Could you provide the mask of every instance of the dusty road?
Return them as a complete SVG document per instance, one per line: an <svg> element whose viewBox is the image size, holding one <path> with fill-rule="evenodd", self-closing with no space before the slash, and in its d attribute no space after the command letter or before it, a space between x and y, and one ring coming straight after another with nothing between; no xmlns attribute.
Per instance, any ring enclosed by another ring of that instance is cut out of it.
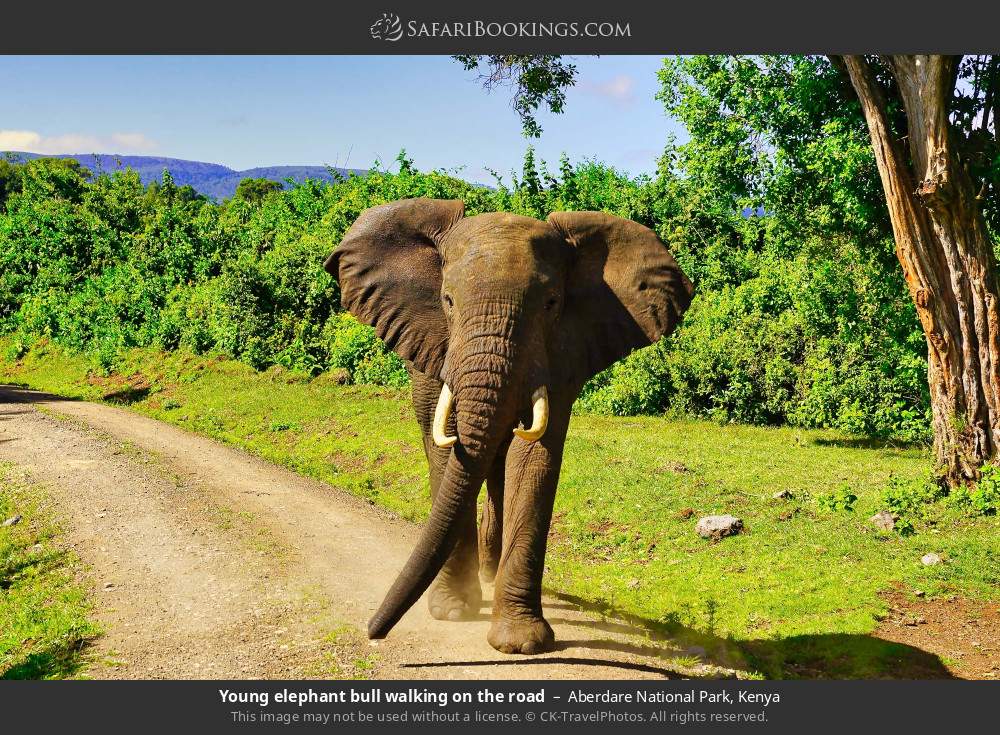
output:
<svg viewBox="0 0 1000 735"><path fill-rule="evenodd" d="M487 587L480 620L455 624L432 620L422 599L386 639L371 647L360 633L411 549L417 528L330 486L301 477L229 447L121 409L98 404L64 400L19 388L0 387L0 458L48 489L67 530L67 541L89 567L97 614L107 631L88 652L89 675L96 678L270 678L368 674L384 678L632 678L725 675L714 664L680 667L675 658L701 654L668 641L655 640L628 623L589 615L564 600L546 598L546 615L555 629L559 649L543 656L505 656L486 644L490 591ZM723 655L716 663L730 665L737 659Z"/></svg>

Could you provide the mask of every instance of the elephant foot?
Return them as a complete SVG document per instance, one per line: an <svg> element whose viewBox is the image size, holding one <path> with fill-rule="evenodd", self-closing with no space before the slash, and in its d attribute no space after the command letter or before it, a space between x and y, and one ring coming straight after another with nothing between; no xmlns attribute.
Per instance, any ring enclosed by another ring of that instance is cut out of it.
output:
<svg viewBox="0 0 1000 735"><path fill-rule="evenodd" d="M537 654L554 649L555 637L552 628L544 618L530 618L511 620L501 618L494 620L488 635L488 642L498 651L510 654Z"/></svg>
<svg viewBox="0 0 1000 735"><path fill-rule="evenodd" d="M474 619L478 613L482 602L482 593L477 579L473 579L464 584L459 584L449 581L439 580L431 589L428 600L430 613L434 619L447 621L457 621Z"/></svg>

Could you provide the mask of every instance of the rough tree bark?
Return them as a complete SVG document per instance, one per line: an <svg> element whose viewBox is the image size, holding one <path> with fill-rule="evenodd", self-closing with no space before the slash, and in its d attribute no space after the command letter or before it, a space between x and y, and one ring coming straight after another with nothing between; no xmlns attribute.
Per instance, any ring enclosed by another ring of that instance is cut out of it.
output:
<svg viewBox="0 0 1000 735"><path fill-rule="evenodd" d="M907 119L906 143L896 137L889 125L885 92L865 56L832 57L833 62L847 73L863 108L888 205L899 259L927 341L935 452L942 479L951 485L977 480L980 466L994 458L1000 444L1000 320L996 266L992 244L976 198L974 186L950 137L948 105L955 88L959 56L889 56L885 58Z"/></svg>

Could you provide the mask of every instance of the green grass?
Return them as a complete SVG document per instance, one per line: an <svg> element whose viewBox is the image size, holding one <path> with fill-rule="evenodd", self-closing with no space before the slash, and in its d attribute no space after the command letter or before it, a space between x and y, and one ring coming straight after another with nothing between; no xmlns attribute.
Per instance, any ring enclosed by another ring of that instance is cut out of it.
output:
<svg viewBox="0 0 1000 735"><path fill-rule="evenodd" d="M20 515L20 523L0 528L0 679L60 679L78 675L82 664L81 648L99 633L99 627L88 618L90 610L85 585L79 580L80 566L75 556L59 545L59 528L45 507L44 493L38 488L16 478L11 467L0 464L0 521Z"/></svg>
<svg viewBox="0 0 1000 735"><path fill-rule="evenodd" d="M943 502L930 506L911 536L877 532L867 518L883 508L882 492L892 478L915 481L929 473L931 457L924 447L895 447L826 431L751 427L665 419L576 416L570 429L547 562L546 586L602 609L622 613L657 630L686 631L742 650L750 666L768 676L892 676L941 668L921 653L871 636L886 608L879 593L896 584L927 592L996 600L1000 578L1000 522L996 516L969 518ZM117 378L87 378L87 361L44 346L1 368L0 378L68 396L118 401L140 412L247 449L270 460L338 486L418 522L429 512L425 462L407 391L342 385L278 370L259 374L241 363L186 354L132 353ZM731 512L744 520L746 532L714 544L700 539L693 530L700 515ZM925 568L918 559L929 550L946 556L946 564ZM830 499L853 496L849 509ZM779 490L790 490L792 499L773 499Z"/></svg>

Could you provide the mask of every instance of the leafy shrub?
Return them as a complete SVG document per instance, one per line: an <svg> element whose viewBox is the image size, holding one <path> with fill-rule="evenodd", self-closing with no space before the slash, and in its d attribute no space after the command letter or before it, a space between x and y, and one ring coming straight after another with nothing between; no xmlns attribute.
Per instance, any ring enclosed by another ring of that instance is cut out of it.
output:
<svg viewBox="0 0 1000 735"><path fill-rule="evenodd" d="M328 358L328 368L345 368L351 375L354 382L400 387L409 381L403 362L377 338L373 329L361 323L348 313L339 313L330 318L327 322L323 332Z"/></svg>
<svg viewBox="0 0 1000 735"><path fill-rule="evenodd" d="M10 361L15 361L19 360L28 353L31 347L30 343L22 337L18 336L11 340L7 346L5 354L6 359Z"/></svg>
<svg viewBox="0 0 1000 735"><path fill-rule="evenodd" d="M845 485L835 490L820 494L816 498L817 503L820 507L830 511L854 511L854 505L858 498L857 494L854 494L849 486Z"/></svg>
<svg viewBox="0 0 1000 735"><path fill-rule="evenodd" d="M897 477L892 478L889 484L881 491L881 500L886 510L902 520L911 520L926 517L930 505L942 498L944 493L941 487L931 476L920 479L905 479Z"/></svg>
<svg viewBox="0 0 1000 735"><path fill-rule="evenodd" d="M949 496L949 502L970 514L982 516L996 514L1000 508L1000 467L990 464L982 467L982 475L978 483L957 488L953 490Z"/></svg>
<svg viewBox="0 0 1000 735"><path fill-rule="evenodd" d="M408 385L409 377L402 360L393 352L386 350L382 347L379 351L374 352L365 357L358 365L353 374L354 382L392 387L402 387Z"/></svg>
<svg viewBox="0 0 1000 735"><path fill-rule="evenodd" d="M666 354L668 348L665 340L654 345L636 351L590 380L581 393L578 406L581 410L602 414L623 416L641 414L653 414L662 412L669 403L671 385Z"/></svg>

